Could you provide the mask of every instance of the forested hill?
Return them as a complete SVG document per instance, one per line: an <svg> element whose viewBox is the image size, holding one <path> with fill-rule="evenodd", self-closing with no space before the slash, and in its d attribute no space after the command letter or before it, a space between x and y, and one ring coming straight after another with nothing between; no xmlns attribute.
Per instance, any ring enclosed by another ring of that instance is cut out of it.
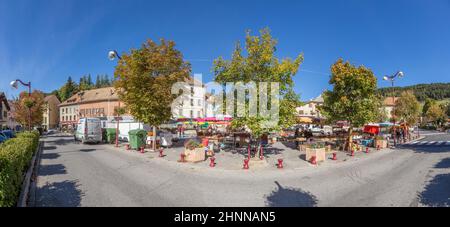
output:
<svg viewBox="0 0 450 227"><path fill-rule="evenodd" d="M430 98L436 100L440 100L450 98L450 83L433 83L431 84L419 84L410 86L402 87L393 87L395 88L390 87L380 88L379 91L383 96L392 96L392 93L393 89L397 97L402 91L412 90L416 96L419 101L423 101L428 98Z"/></svg>

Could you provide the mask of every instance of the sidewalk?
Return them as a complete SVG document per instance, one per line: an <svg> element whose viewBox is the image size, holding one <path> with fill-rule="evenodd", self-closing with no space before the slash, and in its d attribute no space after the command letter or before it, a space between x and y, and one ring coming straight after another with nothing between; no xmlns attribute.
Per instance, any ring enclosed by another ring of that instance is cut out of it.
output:
<svg viewBox="0 0 450 227"><path fill-rule="evenodd" d="M277 168L278 159L283 159L283 170L295 170L316 168L338 166L343 163L347 163L360 160L367 159L378 154L386 153L392 149L385 149L377 150L374 148L369 148L369 153L365 153L365 148L361 151L355 151L352 157L349 152L333 151L326 154L326 161L313 165L304 160L305 152L293 149L280 142L278 142L272 145L270 149L264 151L264 160L252 158L249 170L243 170L243 161L247 156L246 152L241 153L235 152L219 152L215 153L215 167L210 167L210 159L196 163L180 163L180 154L184 151L184 147L179 145L175 147L163 150L164 157L159 157L159 153L146 148L144 153L134 150L126 150L125 144L120 144L119 149L112 145L106 144L110 150L120 152L125 152L131 155L149 159L152 161L193 169L211 169L252 171L282 171ZM336 152L337 160L332 160L332 152Z"/></svg>

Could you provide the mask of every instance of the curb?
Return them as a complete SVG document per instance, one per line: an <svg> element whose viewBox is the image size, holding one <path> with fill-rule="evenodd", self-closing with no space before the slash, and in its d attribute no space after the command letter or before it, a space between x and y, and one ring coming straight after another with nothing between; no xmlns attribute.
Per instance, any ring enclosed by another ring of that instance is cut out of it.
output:
<svg viewBox="0 0 450 227"><path fill-rule="evenodd" d="M36 179L36 172L39 162L40 158L40 154L42 151L44 145L44 141L39 141L38 147L37 150L33 156L31 162L30 166L27 171L25 177L22 184L21 191L18 202L17 203L17 207L27 207L28 205L28 201L30 197L30 190L32 182L35 183Z"/></svg>

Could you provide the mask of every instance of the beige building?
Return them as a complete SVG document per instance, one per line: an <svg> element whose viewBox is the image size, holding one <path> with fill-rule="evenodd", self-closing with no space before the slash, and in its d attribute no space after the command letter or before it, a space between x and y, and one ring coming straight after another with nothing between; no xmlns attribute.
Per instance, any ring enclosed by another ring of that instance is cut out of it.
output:
<svg viewBox="0 0 450 227"><path fill-rule="evenodd" d="M8 127L7 122L8 124L8 112L10 111L10 107L7 99L6 98L5 94L2 92L0 92L0 129Z"/></svg>
<svg viewBox="0 0 450 227"><path fill-rule="evenodd" d="M45 130L57 128L59 125L59 119L60 121L59 114L59 104L61 103L58 98L54 95L50 95L45 97L44 102L45 100L43 115L43 123L42 125Z"/></svg>
<svg viewBox="0 0 450 227"><path fill-rule="evenodd" d="M119 106L119 99L117 93L113 87L105 87L107 88L102 88L83 91L79 92L64 102L59 105L59 109L60 117L61 127L66 128L72 128L78 122L79 118L90 117L96 117L106 122L110 122L114 119L115 115L115 111ZM124 108L124 104L121 101L120 106Z"/></svg>
<svg viewBox="0 0 450 227"><path fill-rule="evenodd" d="M318 109L319 106L323 105L324 101L322 95L319 96L309 101L304 105L296 108L297 114L300 119L306 123L310 123L314 120L323 118L323 117Z"/></svg>
<svg viewBox="0 0 450 227"><path fill-rule="evenodd" d="M392 116L392 112L394 108L395 104L397 101L398 97L386 97L383 101L383 106L384 110L386 113L388 119L390 120Z"/></svg>
<svg viewBox="0 0 450 227"><path fill-rule="evenodd" d="M73 128L77 122L78 119L79 105L78 106L79 99L78 95L74 95L59 105L60 126L61 128L68 129Z"/></svg>

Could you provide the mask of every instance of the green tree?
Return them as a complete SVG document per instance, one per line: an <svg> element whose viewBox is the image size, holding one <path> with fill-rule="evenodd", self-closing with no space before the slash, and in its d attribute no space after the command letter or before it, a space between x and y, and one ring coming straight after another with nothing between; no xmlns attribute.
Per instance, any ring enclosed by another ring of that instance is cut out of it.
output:
<svg viewBox="0 0 450 227"><path fill-rule="evenodd" d="M154 127L154 132L156 132L155 127L169 120L172 116L171 105L176 96L171 94L171 88L174 83L187 80L191 72L191 68L190 64L184 61L182 53L175 48L175 42L161 39L159 45L150 39L142 45L140 49L132 49L130 54L123 54L121 59L115 69L114 76L116 79L115 86L118 91L120 99L124 102L129 113L138 120Z"/></svg>
<svg viewBox="0 0 450 227"><path fill-rule="evenodd" d="M432 99L428 98L425 101L425 103L422 109L422 116L426 116L426 112L427 113L429 108L433 105L436 104L436 101Z"/></svg>
<svg viewBox="0 0 450 227"><path fill-rule="evenodd" d="M447 103L445 110L446 110L446 115L447 113L448 118L450 118L450 103Z"/></svg>
<svg viewBox="0 0 450 227"><path fill-rule="evenodd" d="M101 77L102 79L101 75L97 75L96 78L95 87L97 88L101 88L102 86L102 84Z"/></svg>
<svg viewBox="0 0 450 227"><path fill-rule="evenodd" d="M438 127L442 125L447 120L447 116L444 110L439 104L435 103L434 103L430 105L425 115L425 117L428 122L432 122L434 125Z"/></svg>
<svg viewBox="0 0 450 227"><path fill-rule="evenodd" d="M334 122L344 120L348 122L349 126L348 144L352 144L352 137L353 127L361 127L367 123L375 121L380 114L379 112L381 105L380 100L376 93L377 89L377 79L371 70L363 66L359 66L357 67L348 62L344 62L343 58L339 60L331 66L331 77L329 82L333 87L333 91L325 91L323 95L324 99L324 105L320 107L321 112L329 121Z"/></svg>
<svg viewBox="0 0 450 227"><path fill-rule="evenodd" d="M393 113L397 118L397 120L405 122L410 126L415 125L418 121L421 114L420 104L414 95L412 91L404 91L397 100L395 104L395 108L393 112Z"/></svg>
<svg viewBox="0 0 450 227"><path fill-rule="evenodd" d="M241 82L245 83L254 82L259 90L259 82L279 82L279 94L280 102L278 127L264 127L264 122L268 120L267 117L261 117L259 111L256 115L250 115L247 110L243 116L234 117L232 123L232 128L248 128L254 138L259 139L264 134L281 128L290 126L295 123L295 109L299 103L299 98L293 89L294 84L293 77L297 72L300 65L303 61L303 54L299 54L294 60L287 58L280 60L275 56L277 41L271 37L270 30L266 28L260 31L260 36L252 36L248 30L245 39L245 46L246 56L243 55L243 50L238 42L230 60L225 60L221 57L217 58L214 62L213 68L216 82L220 84L235 82ZM239 105L244 105L248 111L249 104L249 97L246 95L246 104L239 103L235 105L235 114ZM259 110L260 103L258 101L256 109ZM268 102L268 109L271 109L271 102ZM261 94L258 93L258 99Z"/></svg>
<svg viewBox="0 0 450 227"><path fill-rule="evenodd" d="M61 102L63 102L78 92L78 85L74 82L70 76L69 76L67 81L59 90L59 98Z"/></svg>

